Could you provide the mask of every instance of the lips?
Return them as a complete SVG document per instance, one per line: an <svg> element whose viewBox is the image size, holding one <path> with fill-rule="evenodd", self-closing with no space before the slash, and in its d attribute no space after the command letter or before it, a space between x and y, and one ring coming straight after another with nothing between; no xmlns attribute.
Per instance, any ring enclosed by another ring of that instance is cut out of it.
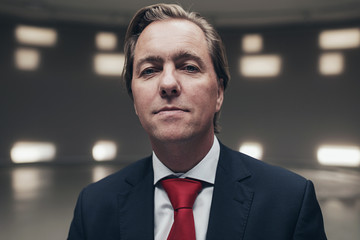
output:
<svg viewBox="0 0 360 240"><path fill-rule="evenodd" d="M182 108L176 107L172 107L166 106L168 107L164 107L158 110L154 111L154 114L156 114L164 112L179 111L186 112L190 112L187 110Z"/></svg>

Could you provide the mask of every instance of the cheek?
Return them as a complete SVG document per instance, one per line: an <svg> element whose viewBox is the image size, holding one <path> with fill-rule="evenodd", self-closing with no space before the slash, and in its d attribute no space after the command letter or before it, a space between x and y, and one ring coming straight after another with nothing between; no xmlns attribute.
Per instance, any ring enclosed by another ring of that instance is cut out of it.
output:
<svg viewBox="0 0 360 240"><path fill-rule="evenodd" d="M141 118L143 116L148 113L149 110L151 110L151 106L154 102L154 98L156 94L155 94L153 89L152 91L152 86L146 85L139 85L133 84L133 102L136 114Z"/></svg>
<svg viewBox="0 0 360 240"><path fill-rule="evenodd" d="M218 100L218 89L217 82L215 85L215 83L213 84L207 89L206 90L208 101L209 101L208 104L212 106L215 106Z"/></svg>
<svg viewBox="0 0 360 240"><path fill-rule="evenodd" d="M143 99L144 97L140 95L141 96L138 96L134 95L134 105L135 111L137 115L141 115L141 112L142 114L144 108L145 108L147 107L143 105L146 104L147 101L146 101Z"/></svg>
<svg viewBox="0 0 360 240"><path fill-rule="evenodd" d="M133 87L133 102L135 111L137 115L141 115L143 106L146 101L144 101L144 95L142 94L141 93L140 89L136 88L134 89Z"/></svg>
<svg viewBox="0 0 360 240"><path fill-rule="evenodd" d="M200 109L203 113L204 114L206 113L211 114L214 112L216 112L217 106L217 98L218 94L217 93L217 89L216 89L212 87L207 87L202 88L198 88L200 89L192 96L196 105L200 107Z"/></svg>

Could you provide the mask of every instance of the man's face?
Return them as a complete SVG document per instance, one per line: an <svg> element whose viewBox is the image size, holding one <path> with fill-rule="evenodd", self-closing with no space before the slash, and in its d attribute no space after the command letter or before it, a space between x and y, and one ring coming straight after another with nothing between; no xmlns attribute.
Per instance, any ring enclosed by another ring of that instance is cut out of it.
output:
<svg viewBox="0 0 360 240"><path fill-rule="evenodd" d="M176 142L196 139L213 134L213 115L220 110L223 100L223 88L218 82L210 56L204 34L198 26L187 20L172 19L170 20L156 21L147 26L139 37L135 49L133 68L132 88L135 110L145 131L149 134L151 140L165 142Z"/></svg>

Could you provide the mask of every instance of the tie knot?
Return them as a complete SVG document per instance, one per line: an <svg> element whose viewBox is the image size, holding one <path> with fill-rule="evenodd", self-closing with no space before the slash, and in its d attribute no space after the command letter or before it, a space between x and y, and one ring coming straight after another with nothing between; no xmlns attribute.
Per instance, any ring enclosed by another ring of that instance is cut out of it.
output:
<svg viewBox="0 0 360 240"><path fill-rule="evenodd" d="M174 178L172 179L166 179L161 181L161 183L163 187L167 193L174 210L177 210L181 208L191 208L192 210L193 205L198 194L201 190L202 186L201 182L188 179Z"/></svg>

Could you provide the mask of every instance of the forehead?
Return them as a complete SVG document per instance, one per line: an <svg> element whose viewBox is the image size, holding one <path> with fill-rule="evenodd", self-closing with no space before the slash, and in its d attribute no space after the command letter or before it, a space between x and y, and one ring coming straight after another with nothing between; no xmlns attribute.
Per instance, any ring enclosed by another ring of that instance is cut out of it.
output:
<svg viewBox="0 0 360 240"><path fill-rule="evenodd" d="M140 35L136 44L134 53L135 59L141 55L155 55L160 56L171 55L172 52L184 51L193 52L202 57L210 57L206 40L205 35L201 28L191 21L183 19L169 19L167 20L155 21L147 26Z"/></svg>

